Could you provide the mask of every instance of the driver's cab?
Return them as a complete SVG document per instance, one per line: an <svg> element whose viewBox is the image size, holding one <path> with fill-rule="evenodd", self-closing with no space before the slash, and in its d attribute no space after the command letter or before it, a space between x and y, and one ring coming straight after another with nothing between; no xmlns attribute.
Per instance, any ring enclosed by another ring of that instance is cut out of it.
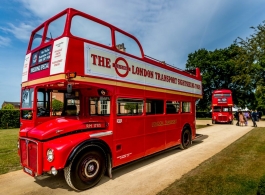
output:
<svg viewBox="0 0 265 195"><path fill-rule="evenodd" d="M26 88L22 89L21 119L21 129L24 126L35 126L40 124L53 118L65 116L65 117L69 116L73 117L74 116L78 116L80 112L80 94L78 90L74 90L69 93L67 90L38 87L33 88Z"/></svg>

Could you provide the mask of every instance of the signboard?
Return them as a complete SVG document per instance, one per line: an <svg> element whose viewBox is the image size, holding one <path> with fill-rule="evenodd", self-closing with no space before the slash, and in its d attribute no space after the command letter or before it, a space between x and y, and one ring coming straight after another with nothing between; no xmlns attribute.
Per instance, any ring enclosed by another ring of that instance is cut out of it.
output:
<svg viewBox="0 0 265 195"><path fill-rule="evenodd" d="M25 57L23 69L22 74L22 82L28 81L28 73L30 61L31 55L31 53L30 53L25 56Z"/></svg>
<svg viewBox="0 0 265 195"><path fill-rule="evenodd" d="M99 47L86 43L84 43L84 48L85 62L84 66L86 75L96 76L106 78L133 83L168 89L181 91L194 94L202 95L202 90L201 81L183 75L172 71L155 66L115 52Z"/></svg>
<svg viewBox="0 0 265 195"><path fill-rule="evenodd" d="M51 65L50 71L50 75L61 73L64 73L67 50L69 39L68 37L64 37L60 39L59 39L54 42L52 54Z"/></svg>

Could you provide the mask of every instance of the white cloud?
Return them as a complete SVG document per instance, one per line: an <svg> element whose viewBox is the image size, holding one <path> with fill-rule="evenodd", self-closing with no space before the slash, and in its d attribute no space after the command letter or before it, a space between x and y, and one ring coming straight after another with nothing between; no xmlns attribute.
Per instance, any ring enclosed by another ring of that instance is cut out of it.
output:
<svg viewBox="0 0 265 195"><path fill-rule="evenodd" d="M22 40L26 40L26 42L29 38L32 30L34 29L33 26L30 25L25 23L21 23L17 26L11 23L8 23L8 27L1 27L0 29L1 29L6 32L13 34L17 39Z"/></svg>
<svg viewBox="0 0 265 195"><path fill-rule="evenodd" d="M10 44L11 40L7 37L0 36L0 47L3 46L8 46Z"/></svg>

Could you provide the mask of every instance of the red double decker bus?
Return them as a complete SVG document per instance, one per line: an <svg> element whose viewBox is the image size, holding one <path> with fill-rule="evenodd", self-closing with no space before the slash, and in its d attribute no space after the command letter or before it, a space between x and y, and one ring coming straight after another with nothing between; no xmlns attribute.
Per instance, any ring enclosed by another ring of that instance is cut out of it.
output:
<svg viewBox="0 0 265 195"><path fill-rule="evenodd" d="M188 148L196 136L195 122L195 101L202 97L201 78L199 69L189 72L178 69L159 61L146 56L138 40L130 34L106 22L76 10L69 8L46 21L33 31L29 43L23 70L21 96L21 124L18 143L20 159L24 171L33 177L45 174L57 175L58 170L64 170L65 179L69 186L76 190L84 190L97 184L105 172L110 177L112 177L112 169L118 166L175 146L179 146L183 149Z"/></svg>
<svg viewBox="0 0 265 195"><path fill-rule="evenodd" d="M232 95L232 91L227 89L222 89L218 90L214 90L212 94L212 122L213 124L218 123L226 123L233 124L233 115L232 111L233 103Z"/></svg>

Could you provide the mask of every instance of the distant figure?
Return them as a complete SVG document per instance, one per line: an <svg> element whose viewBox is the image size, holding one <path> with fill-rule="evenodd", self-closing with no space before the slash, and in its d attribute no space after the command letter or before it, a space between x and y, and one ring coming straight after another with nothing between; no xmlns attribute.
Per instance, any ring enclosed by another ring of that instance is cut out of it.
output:
<svg viewBox="0 0 265 195"><path fill-rule="evenodd" d="M249 113L248 112L244 112L244 113L245 126L248 126Z"/></svg>
<svg viewBox="0 0 265 195"><path fill-rule="evenodd" d="M235 117L237 121L236 126L239 126L239 111L241 110L239 110L235 112L234 117Z"/></svg>
<svg viewBox="0 0 265 195"><path fill-rule="evenodd" d="M240 126L244 126L245 120L244 121L244 116L242 111L240 111L239 114L239 118Z"/></svg>
<svg viewBox="0 0 265 195"><path fill-rule="evenodd" d="M257 127L256 121L257 119L257 113L254 111L252 111L251 114L253 125L253 127Z"/></svg>

